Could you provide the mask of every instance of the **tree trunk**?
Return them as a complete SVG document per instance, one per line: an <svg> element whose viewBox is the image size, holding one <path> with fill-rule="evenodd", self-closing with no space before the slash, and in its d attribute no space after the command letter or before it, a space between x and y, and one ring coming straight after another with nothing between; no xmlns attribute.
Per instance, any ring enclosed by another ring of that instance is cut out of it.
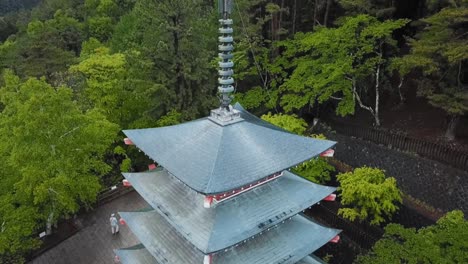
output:
<svg viewBox="0 0 468 264"><path fill-rule="evenodd" d="M296 25L297 9L297 0L294 0L293 13L292 31L293 36L294 35L296 30Z"/></svg>
<svg viewBox="0 0 468 264"><path fill-rule="evenodd" d="M375 122L376 126L380 126L379 111L380 90L380 65L377 66L376 74L375 95L375 116L374 114Z"/></svg>
<svg viewBox="0 0 468 264"><path fill-rule="evenodd" d="M405 100L405 99L401 91L401 89L403 85L405 78L403 77L401 77L400 82L398 86L398 91L400 99L400 105L403 105Z"/></svg>
<svg viewBox="0 0 468 264"><path fill-rule="evenodd" d="M313 28L315 28L317 20L318 3L318 0L315 0L314 4L314 8L313 23Z"/></svg>
<svg viewBox="0 0 468 264"><path fill-rule="evenodd" d="M178 107L183 108L184 106L184 99L183 82L184 82L182 74L182 70L181 59L179 54L180 44L180 38L178 30L179 23L178 19L179 20L177 16L172 16L173 27L172 31L173 39L174 53L173 53L175 60L176 68L175 66L176 87L176 91L178 103Z"/></svg>
<svg viewBox="0 0 468 264"><path fill-rule="evenodd" d="M51 235L52 233L52 229L54 216L54 212L52 211L51 211L47 219L46 226L46 235Z"/></svg>
<svg viewBox="0 0 468 264"><path fill-rule="evenodd" d="M445 138L449 141L453 141L455 138L455 134L456 128L459 122L460 118L459 116L451 116L447 129L445 134Z"/></svg>
<svg viewBox="0 0 468 264"><path fill-rule="evenodd" d="M277 30L281 30L283 22L283 14L285 2L285 0L282 0L281 2L279 18ZM277 31L277 38L276 40L280 41L280 36Z"/></svg>
<svg viewBox="0 0 468 264"><path fill-rule="evenodd" d="M324 26L327 27L328 23L329 15L331 4L333 0L327 0L326 8L325 12L324 21Z"/></svg>

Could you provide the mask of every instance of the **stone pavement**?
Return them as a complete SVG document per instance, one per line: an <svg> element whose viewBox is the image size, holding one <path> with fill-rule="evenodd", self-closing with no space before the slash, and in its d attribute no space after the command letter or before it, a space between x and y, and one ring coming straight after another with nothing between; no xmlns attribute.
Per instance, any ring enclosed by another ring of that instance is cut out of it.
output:
<svg viewBox="0 0 468 264"><path fill-rule="evenodd" d="M30 262L30 264L113 264L115 255L113 250L119 248L132 246L139 243L138 239L133 235L127 226L120 226L120 231L118 235L112 235L109 220L111 214L120 211L135 211L149 206L141 197L137 192L133 191L125 195L99 207L79 219L84 227L77 233L53 248L47 251Z"/></svg>

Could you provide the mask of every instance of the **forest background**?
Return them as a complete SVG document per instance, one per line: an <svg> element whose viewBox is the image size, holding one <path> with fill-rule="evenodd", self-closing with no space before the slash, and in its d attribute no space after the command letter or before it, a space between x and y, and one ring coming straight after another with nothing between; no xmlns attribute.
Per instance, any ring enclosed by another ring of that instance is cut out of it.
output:
<svg viewBox="0 0 468 264"><path fill-rule="evenodd" d="M0 255L3 260L21 260L23 255L39 246L38 233L60 220L71 217L81 208L91 208L99 191L119 181L121 171L138 170L147 160L131 160L135 150L123 148L121 129L128 129L172 125L204 116L219 104L216 94L217 18L216 0L0 0L0 135ZM380 126L382 108L399 107L407 103L408 87L413 87L416 94L431 105L444 111L447 120L445 138L454 141L457 127L468 112L468 0L271 0L236 0L233 15L235 22L235 55L236 89L235 100L254 113L284 113L304 116L333 111L338 116L352 115L359 109L367 112L375 126Z"/></svg>

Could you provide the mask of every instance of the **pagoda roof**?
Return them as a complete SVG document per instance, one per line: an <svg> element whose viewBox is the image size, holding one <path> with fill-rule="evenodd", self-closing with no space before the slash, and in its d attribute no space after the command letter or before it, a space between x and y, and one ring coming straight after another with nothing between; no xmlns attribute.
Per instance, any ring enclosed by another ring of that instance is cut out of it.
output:
<svg viewBox="0 0 468 264"><path fill-rule="evenodd" d="M123 173L137 191L150 205L161 213L174 227L181 234L201 251L207 254L226 248L259 233L264 230L279 223L318 202L333 192L336 188L316 184L301 178L288 171L284 171L284 176L218 204L210 208L203 208L204 196L191 189L164 170L159 170L142 173Z"/></svg>
<svg viewBox="0 0 468 264"><path fill-rule="evenodd" d="M236 103L235 109L240 112L240 119L236 122L223 125L208 117L177 125L165 127L129 130L123 131L132 142L152 159L164 167L176 177L198 192L206 194L212 194L221 193L247 185L265 177L299 164L316 156L335 145L333 141L315 139L296 135L288 132L265 121L249 113Z"/></svg>
<svg viewBox="0 0 468 264"><path fill-rule="evenodd" d="M326 262L325 262L316 256L314 255L310 256L308 256L301 260L302 261L297 262L297 264L326 264Z"/></svg>
<svg viewBox="0 0 468 264"><path fill-rule="evenodd" d="M129 264L156 264L157 262L156 260L151 254L144 246L143 244L139 244L137 245L132 247L114 250L114 251L119 258L120 262L120 263Z"/></svg>
<svg viewBox="0 0 468 264"><path fill-rule="evenodd" d="M144 246L143 244L139 244L130 248L114 250L117 256L119 257L120 263L127 264L157 264L156 260L151 254ZM296 263L298 264L322 264L326 263L319 258L313 255L312 256L308 256Z"/></svg>
<svg viewBox="0 0 468 264"><path fill-rule="evenodd" d="M278 226L262 233L243 242L227 249L211 255L213 263L233 264L244 263L269 264L281 262L285 264L298 262L312 252L316 250L336 236L341 231L324 227L300 215L296 215L289 220ZM134 234L139 238L141 242L154 257L158 263L171 263L175 264L196 263L203 263L204 259L206 255L200 251L181 235L156 211L148 212L120 213Z"/></svg>

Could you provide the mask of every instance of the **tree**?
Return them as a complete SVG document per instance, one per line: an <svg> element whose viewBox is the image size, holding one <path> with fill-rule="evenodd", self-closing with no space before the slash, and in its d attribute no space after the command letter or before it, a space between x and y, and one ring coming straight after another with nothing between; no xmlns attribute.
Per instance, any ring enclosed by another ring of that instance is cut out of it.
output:
<svg viewBox="0 0 468 264"><path fill-rule="evenodd" d="M86 24L87 24L90 37L96 38L102 41L106 41L110 39L113 33L113 30L118 21L118 19L124 12L119 5L119 1L111 0L86 0L84 3L84 7L86 10ZM124 3L124 7L129 7L126 5L128 1L120 1Z"/></svg>
<svg viewBox="0 0 468 264"><path fill-rule="evenodd" d="M83 31L82 24L75 19L69 16L63 10L57 10L53 19L43 21L35 20L30 22L27 27L27 31L17 36L6 41L0 49L0 67L13 69L22 76L31 76L38 77L45 76L50 79L55 73L65 71L74 61L75 57L79 52L83 38Z"/></svg>
<svg viewBox="0 0 468 264"><path fill-rule="evenodd" d="M100 177L110 170L110 166L103 162L104 155L117 136L118 128L115 124L108 122L102 114L93 110L82 112L72 99L73 95L71 89L64 87L53 88L42 79L29 79L23 82L9 71L4 74L4 86L0 90L0 99L3 107L0 117L0 152L2 185L0 189L0 254L15 255L37 246L37 240L31 236L44 228L49 231L52 224L61 218L77 212L80 207L90 207L95 200L100 187Z"/></svg>
<svg viewBox="0 0 468 264"><path fill-rule="evenodd" d="M389 0L338 0L339 4L346 10L348 15L367 14L380 18L389 18L393 15L396 10L395 1Z"/></svg>
<svg viewBox="0 0 468 264"><path fill-rule="evenodd" d="M41 0L24 0L20 1L16 0L1 0L0 3L0 16L1 16L7 13L16 11L22 8L28 9L36 5Z"/></svg>
<svg viewBox="0 0 468 264"><path fill-rule="evenodd" d="M254 1L242 0L236 2L233 14L234 21L238 21L235 26L235 36L236 42L234 54L235 69L235 79L237 83L235 99L240 102L248 109L263 107L270 109L274 108L276 95L273 89L277 84L275 75L272 71L272 62L279 57L279 49L273 44L280 40L286 38L289 32L286 26L285 17L289 14L289 10L285 5L285 1L274 1L256 0Z"/></svg>
<svg viewBox="0 0 468 264"><path fill-rule="evenodd" d="M357 168L352 172L339 174L337 178L340 184L337 191L340 191L341 202L343 206L348 206L339 209L338 214L352 221L357 219L362 221L369 219L371 224L379 224L385 221L385 217L389 217L398 210L398 203L402 202L401 193L397 186L396 181L393 177L386 178L384 172L380 169L365 167Z"/></svg>
<svg viewBox="0 0 468 264"><path fill-rule="evenodd" d="M304 120L300 118L295 115L290 115L279 113L281 114L275 114L273 115L269 112L268 114L264 115L261 116L262 119L266 121L282 128L292 133L300 135L303 135L307 128L307 124Z"/></svg>
<svg viewBox="0 0 468 264"><path fill-rule="evenodd" d="M341 116L354 113L356 104L371 113L375 121L375 125L380 126L380 97L383 74L390 62L390 55L395 48L396 44L392 37L393 32L406 24L407 20L389 20L382 22L373 17L366 15L361 15L354 17L344 18L340 28L319 28L316 32L296 34L295 39L285 41L279 44L285 49L283 57L277 61L276 72L283 72L284 83L279 87L280 97L280 104L287 112L332 100L338 100L336 111ZM374 96L374 103L366 105L363 97L364 93ZM292 75L286 75L287 71L292 71Z"/></svg>
<svg viewBox="0 0 468 264"><path fill-rule="evenodd" d="M24 205L16 205L16 199L10 194L0 195L0 247L0 263L25 263L23 255L31 250L39 247L41 241L31 236L37 232L37 221L40 219L38 210L32 206Z"/></svg>
<svg viewBox="0 0 468 264"><path fill-rule="evenodd" d="M214 97L216 90L214 66L211 62L215 57L216 37L217 33L215 19L217 15L211 3L200 0L166 0L162 1L144 0L136 3L134 9L129 14L124 16L115 29L115 33L111 42L111 50L119 52L126 50L135 50L141 53L143 57L150 58L153 65L151 76L154 82L167 88L164 98L170 102L163 111L159 112L159 117L172 109L182 113L186 119L191 119L200 115L216 104Z"/></svg>
<svg viewBox="0 0 468 264"><path fill-rule="evenodd" d="M18 29L16 25L17 15L18 14L9 14L11 15L4 16L0 16L0 43L5 41L8 37L17 32Z"/></svg>
<svg viewBox="0 0 468 264"><path fill-rule="evenodd" d="M31 10L31 21L37 20L41 21L45 21L51 19L53 17L57 10L63 10L67 12L72 11L76 13L72 15L75 18L82 18L80 13L81 7L83 0L42 0L36 7Z"/></svg>
<svg viewBox="0 0 468 264"><path fill-rule="evenodd" d="M408 59L404 57L394 57L390 62L389 68L388 69L390 73L396 72L399 78L399 83L397 87L397 89L400 101L400 105L404 104L404 103L406 99L403 94L401 89L407 78L407 76L411 71L415 64L415 63Z"/></svg>
<svg viewBox="0 0 468 264"><path fill-rule="evenodd" d="M86 109L97 109L106 116L108 120L119 125L123 128L133 127L135 123L140 123L143 119L147 118L147 113L150 109L152 100L150 98L154 92L153 84L147 81L140 79L142 73L147 73L149 65L144 65L145 59L135 53L133 60L138 60L138 64L144 67L138 69L140 73L135 72L138 65L131 65L127 58L133 54L127 55L120 53L110 54L110 50L102 45L97 40L93 38L83 44L83 51L81 55L82 61L78 64L71 67L69 72L76 74L82 74L85 78L85 87L82 96L81 102Z"/></svg>
<svg viewBox="0 0 468 264"><path fill-rule="evenodd" d="M430 226L417 230L413 228L406 228L397 224L389 224L385 229L385 233L382 239L377 242L369 253L358 257L355 262L364 264L411 263L468 263L468 244L466 240L468 236L468 221L465 220L462 211L456 210L446 214L445 216L439 219L435 225Z"/></svg>
<svg viewBox="0 0 468 264"><path fill-rule="evenodd" d="M452 5L443 9L439 12L423 20L424 28L414 39L410 41L411 53L402 59L407 65L411 65L413 69L417 69L421 71L423 76L419 81L418 94L427 98L430 104L436 107L443 109L448 115L450 120L444 137L449 140L455 140L455 130L459 121L461 116L468 113L468 98L467 81L462 78L467 68L468 52L468 31L466 25L468 22L468 3L465 1L451 1Z"/></svg>

